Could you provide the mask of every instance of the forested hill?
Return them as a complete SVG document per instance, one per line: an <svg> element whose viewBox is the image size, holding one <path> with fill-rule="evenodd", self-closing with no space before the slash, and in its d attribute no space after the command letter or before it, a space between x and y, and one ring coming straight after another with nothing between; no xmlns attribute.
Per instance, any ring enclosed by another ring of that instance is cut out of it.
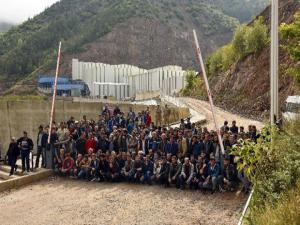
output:
<svg viewBox="0 0 300 225"><path fill-rule="evenodd" d="M33 83L37 74L52 71L55 66L58 41L63 40L63 52L62 73L70 73L70 64L72 56L82 60L97 61L108 63L127 63L146 68L150 68L172 64L180 65L186 68L195 68L195 59L191 31L193 27L197 29L203 50L206 55L230 40L233 32L240 21L246 21L263 9L264 5L268 0L218 0L214 1L210 0L83 0L62 0L39 15L12 29L0 36L0 93L6 90L21 80L23 85ZM23 89L16 89L23 92L26 86L22 85ZM256 7L245 7L250 5Z"/></svg>

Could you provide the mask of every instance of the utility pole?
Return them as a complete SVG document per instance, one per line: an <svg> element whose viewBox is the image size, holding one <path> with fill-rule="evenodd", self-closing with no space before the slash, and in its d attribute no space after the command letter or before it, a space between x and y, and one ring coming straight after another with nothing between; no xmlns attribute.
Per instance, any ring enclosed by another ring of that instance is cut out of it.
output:
<svg viewBox="0 0 300 225"><path fill-rule="evenodd" d="M279 54L279 37L278 32L279 24L278 13L279 9L278 2L280 0L272 0L271 9L271 32L270 30L271 38L271 44L270 67L271 70L270 75L270 92L271 98L270 119L271 125L275 125L276 122L279 118L279 108L278 93L279 89L278 84L278 68L279 62L278 58ZM241 216L239 220L238 225L242 225L243 224L243 220L245 216L253 195L254 191L254 189L252 189L252 190L245 205Z"/></svg>
<svg viewBox="0 0 300 225"><path fill-rule="evenodd" d="M193 30L194 39L196 50L197 58L199 62L201 70L202 70L204 80L208 96L212 114L213 119L217 133L218 139L222 154L224 155L225 153L223 142L220 131L216 116L214 106L213 100L209 85L207 76L203 59L199 43L197 35L195 30Z"/></svg>
<svg viewBox="0 0 300 225"><path fill-rule="evenodd" d="M61 55L61 41L59 44L58 52L57 63L55 79L53 90L52 106L51 109L50 120L49 127L48 140L48 144L50 144L51 133L52 131L53 120L55 107L55 103L57 92L57 85L59 72L59 68Z"/></svg>
<svg viewBox="0 0 300 225"><path fill-rule="evenodd" d="M279 89L278 84L278 66L279 62L278 58L279 52L279 40L278 29L279 25L278 20L278 1L280 0L272 0L271 11L271 47L270 68L270 88L271 102L270 115L270 119L271 125L274 125L279 118L279 106L278 93Z"/></svg>

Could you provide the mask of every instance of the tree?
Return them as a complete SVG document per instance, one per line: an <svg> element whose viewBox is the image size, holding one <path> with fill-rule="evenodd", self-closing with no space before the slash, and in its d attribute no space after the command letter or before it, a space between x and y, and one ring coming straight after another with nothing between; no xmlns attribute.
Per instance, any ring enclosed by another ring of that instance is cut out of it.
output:
<svg viewBox="0 0 300 225"><path fill-rule="evenodd" d="M247 46L246 40L247 26L243 25L241 26L239 26L236 30L233 39L232 44L235 52L238 56L238 58L240 58L244 57L246 52Z"/></svg>
<svg viewBox="0 0 300 225"><path fill-rule="evenodd" d="M296 63L300 61L300 44L299 46L300 40L300 13L295 14L295 19L293 23L289 24L282 24L280 27L280 32L281 38L283 43L282 46L288 53L290 57L294 62L295 66L290 66L290 64L288 70L287 68L287 73L295 77L298 83L300 84L300 67L298 63Z"/></svg>
<svg viewBox="0 0 300 225"><path fill-rule="evenodd" d="M261 17L258 18L260 19L255 20L253 26L248 28L247 32L246 33L246 38L247 52L256 54L262 51L268 42L268 31L266 25L263 24L263 18Z"/></svg>

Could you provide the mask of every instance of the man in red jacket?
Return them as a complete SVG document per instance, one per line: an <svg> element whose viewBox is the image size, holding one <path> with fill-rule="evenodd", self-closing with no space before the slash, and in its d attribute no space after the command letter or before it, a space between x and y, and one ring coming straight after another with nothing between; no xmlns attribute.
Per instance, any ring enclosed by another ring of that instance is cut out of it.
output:
<svg viewBox="0 0 300 225"><path fill-rule="evenodd" d="M97 144L93 134L90 134L89 138L86 142L85 147L86 154L89 154L89 150L92 149L93 149L94 154L96 149L96 144Z"/></svg>
<svg viewBox="0 0 300 225"><path fill-rule="evenodd" d="M61 172L64 175L69 176L74 174L74 167L75 163L73 159L70 155L70 153L67 153L62 165Z"/></svg>
<svg viewBox="0 0 300 225"><path fill-rule="evenodd" d="M149 111L148 113L147 111L146 118L147 118L146 123L147 127L149 127L152 122L152 118Z"/></svg>

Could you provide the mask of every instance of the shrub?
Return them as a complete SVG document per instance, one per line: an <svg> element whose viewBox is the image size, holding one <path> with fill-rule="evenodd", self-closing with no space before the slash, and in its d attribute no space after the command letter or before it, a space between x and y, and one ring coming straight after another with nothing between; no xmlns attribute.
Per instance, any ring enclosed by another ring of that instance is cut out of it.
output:
<svg viewBox="0 0 300 225"><path fill-rule="evenodd" d="M261 17L258 18L254 23L252 27L248 27L246 34L246 43L247 49L245 50L249 53L255 53L255 54L260 52L265 48L267 43L268 43L268 32L267 28L263 23L263 18Z"/></svg>
<svg viewBox="0 0 300 225"><path fill-rule="evenodd" d="M239 58L245 57L244 56L246 52L247 47L246 42L246 35L248 28L247 26L243 25L242 25L238 27L235 32L234 35L232 43L235 53L239 56Z"/></svg>
<svg viewBox="0 0 300 225"><path fill-rule="evenodd" d="M208 73L209 76L213 75L221 71L224 71L228 69L236 60L236 54L233 48L233 46L232 44L228 44L219 49L209 57L206 63L206 65Z"/></svg>
<svg viewBox="0 0 300 225"><path fill-rule="evenodd" d="M248 26L242 25L237 28L234 34L233 39L231 43L220 48L212 54L211 54L206 63L208 74L212 75L219 72L225 71L234 63L243 58L247 55L253 53L257 54L261 52L266 46L268 42L268 38L267 27L263 23L263 18L261 17L255 21L252 26Z"/></svg>
<svg viewBox="0 0 300 225"><path fill-rule="evenodd" d="M242 161L239 160L238 167L239 170L245 169L254 187L254 194L250 206L248 220L249 224L265 224L259 222L259 218L265 214L267 210L275 209L277 204L279 204L287 198L287 193L295 188L300 180L300 119L299 117L298 119L285 125L285 131L280 131L274 128L270 129L271 128L264 129L261 136L258 140L257 145L251 142L247 142L242 143L233 149L232 154L238 158L242 158Z"/></svg>
<svg viewBox="0 0 300 225"><path fill-rule="evenodd" d="M181 90L181 94L184 96L189 96L194 95L196 94L201 96L204 97L206 96L205 88L204 87L204 83L200 76L197 75L195 71L189 70L188 72L187 70L186 81L187 83L185 88Z"/></svg>
<svg viewBox="0 0 300 225"><path fill-rule="evenodd" d="M300 40L300 13L295 14L295 20L293 23L289 24L282 24L280 27L280 33L283 44L282 45L283 49L287 51L290 57L294 62L296 64L300 59L300 44L299 46ZM287 71L287 73L295 77L298 83L300 84L300 65L295 65L297 66L290 67Z"/></svg>

